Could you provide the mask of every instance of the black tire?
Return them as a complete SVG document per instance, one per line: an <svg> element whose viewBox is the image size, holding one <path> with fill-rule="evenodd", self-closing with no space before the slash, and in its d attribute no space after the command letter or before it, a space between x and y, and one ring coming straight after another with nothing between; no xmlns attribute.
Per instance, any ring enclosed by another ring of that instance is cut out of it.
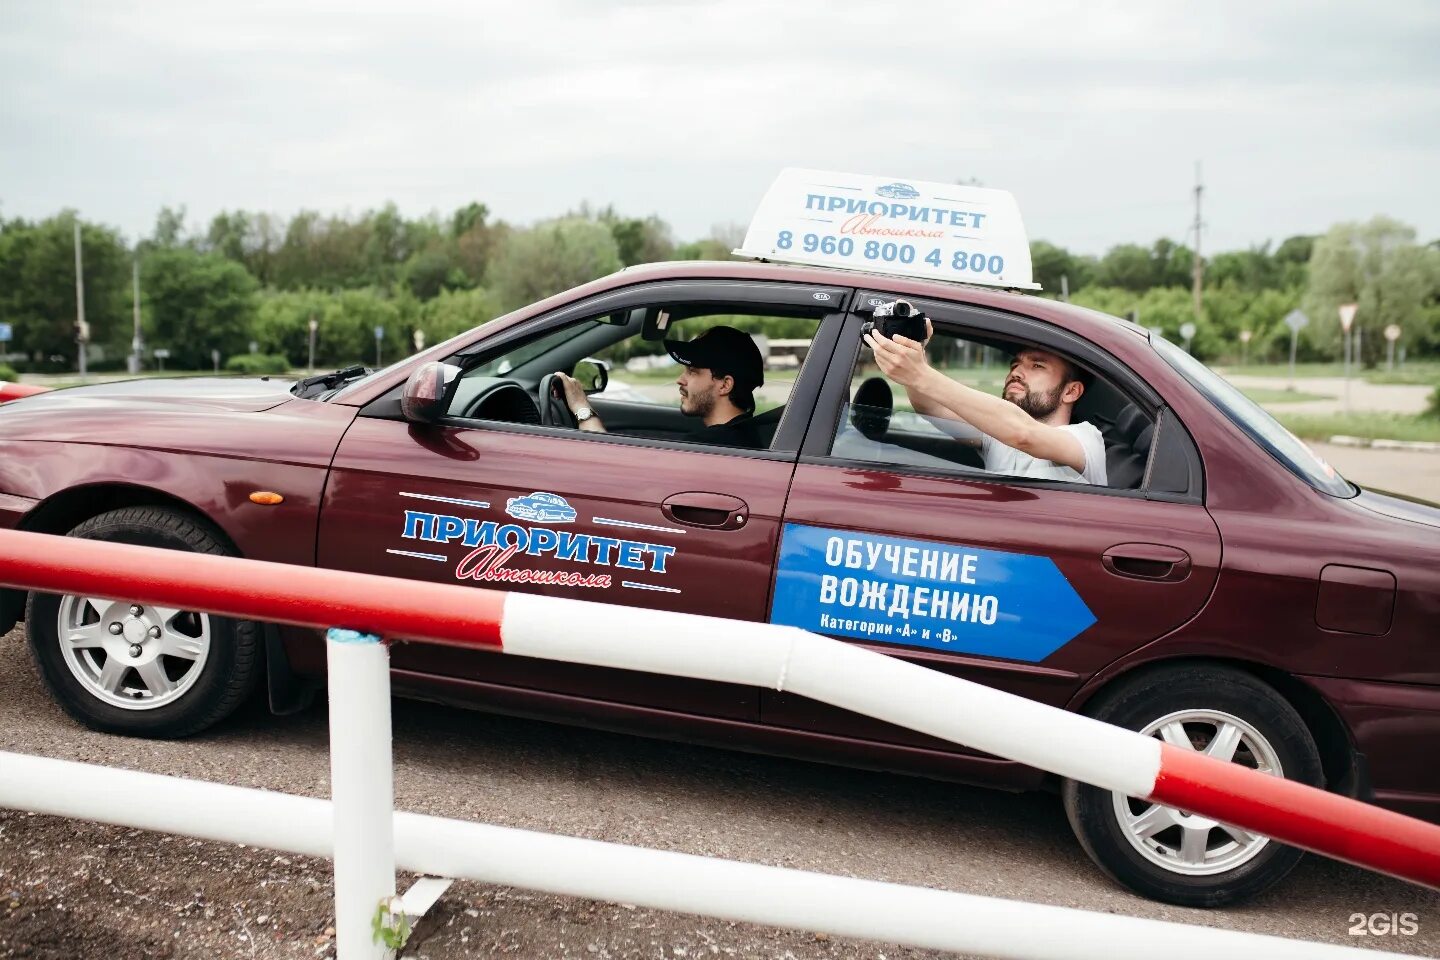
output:
<svg viewBox="0 0 1440 960"><path fill-rule="evenodd" d="M183 657L154 658L166 673L181 675L172 698L142 709L144 683L136 672L124 675L133 679L135 707L121 707L102 699L103 691L86 684L67 660L60 641L60 614L85 601L32 591L27 600L26 627L31 650L49 693L72 718L97 731L152 738L181 738L208 728L236 710L253 693L262 671L261 629L256 623L209 615L186 614L173 620L177 632L187 623L198 636L206 623L209 628L203 663L191 662L188 671ZM99 515L70 530L68 536L219 555L235 555L222 534L204 520L176 509L160 507L129 507ZM93 652L90 660L77 661L95 668L109 662L109 653ZM124 688L112 696L124 700L127 694Z"/></svg>
<svg viewBox="0 0 1440 960"><path fill-rule="evenodd" d="M1271 840L1250 847L1221 826L1205 833L1203 827L1189 832L1195 837L1206 837L1207 852L1198 856L1201 863L1215 851L1213 863L1200 868L1218 870L1204 875L1188 872L1178 842L1186 833L1179 824L1147 840L1133 839L1116 804L1134 816L1146 813L1151 805L1068 779L1061 788L1066 812L1076 836L1091 859L1115 881L1148 898L1188 907L1216 907L1243 901L1266 890L1285 877L1303 857L1303 851ZM1264 742L1255 745L1247 733L1232 760L1255 767L1267 750L1287 778L1322 787L1323 771L1316 744L1298 712L1272 688L1247 673L1220 665L1188 664L1149 670L1106 691L1084 712L1109 723L1139 731L1171 715L1186 711L1219 713L1249 725ZM1202 719L1183 725L1189 738L1204 737L1209 723ZM1225 869L1228 848L1237 865ZM1223 724L1216 722L1212 736L1218 736ZM1202 823L1184 814L1184 823Z"/></svg>

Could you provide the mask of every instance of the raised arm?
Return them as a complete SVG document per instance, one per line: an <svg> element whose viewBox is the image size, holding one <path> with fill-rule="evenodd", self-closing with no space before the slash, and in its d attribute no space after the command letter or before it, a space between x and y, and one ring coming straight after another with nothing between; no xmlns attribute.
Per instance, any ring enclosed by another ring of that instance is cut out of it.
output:
<svg viewBox="0 0 1440 960"><path fill-rule="evenodd" d="M922 345L905 337L885 338L873 331L865 335L866 343L872 348L881 371L893 381L905 387L918 411L917 399L934 409L943 408L999 442L1040 459L1062 464L1083 473L1086 465L1085 453L1079 441L1069 432L1036 420L1018 406L1002 398L985 393L950 379L929 365Z"/></svg>

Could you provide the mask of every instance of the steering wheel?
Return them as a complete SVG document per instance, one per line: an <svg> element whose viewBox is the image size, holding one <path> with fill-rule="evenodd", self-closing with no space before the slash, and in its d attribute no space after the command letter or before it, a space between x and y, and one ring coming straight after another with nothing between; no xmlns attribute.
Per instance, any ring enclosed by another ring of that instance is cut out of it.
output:
<svg viewBox="0 0 1440 960"><path fill-rule="evenodd" d="M894 407L893 394L888 382L878 377L871 377L860 384L855 393L851 409L851 422L860 433L869 439L879 441L883 439L888 430Z"/></svg>
<svg viewBox="0 0 1440 960"><path fill-rule="evenodd" d="M579 424L565 400L563 383L555 373L542 376L538 388L538 398L542 425L563 427L571 429L579 429Z"/></svg>

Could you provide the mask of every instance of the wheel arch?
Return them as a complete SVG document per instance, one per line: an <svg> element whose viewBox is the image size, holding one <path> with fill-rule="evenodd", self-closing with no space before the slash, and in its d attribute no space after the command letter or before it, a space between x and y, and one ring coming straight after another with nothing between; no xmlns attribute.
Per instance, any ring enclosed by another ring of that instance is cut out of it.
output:
<svg viewBox="0 0 1440 960"><path fill-rule="evenodd" d="M44 500L22 518L16 529L33 532L63 535L93 517L119 509L141 506L169 507L207 525L237 558L244 555L235 540L222 525L192 503L159 489L136 484L109 482L79 485L60 492ZM275 624L261 624L264 638L264 680L271 711L280 714L294 712L308 705L313 689L296 678L291 669ZM0 615L13 607L17 611L23 611L27 591L0 588Z"/></svg>
<svg viewBox="0 0 1440 960"><path fill-rule="evenodd" d="M190 502L162 490L142 485L118 482L101 482L75 486L59 492L44 500L22 518L16 528L25 531L63 535L87 520L104 513L128 507L145 506L167 507L181 511L211 527L237 556L242 555L235 541L220 523Z"/></svg>
<svg viewBox="0 0 1440 960"><path fill-rule="evenodd" d="M1349 730L1335 710L1319 692L1298 678L1273 666L1240 658L1206 655L1188 655L1143 661L1124 666L1085 686L1072 699L1067 708L1080 713L1088 713L1109 692L1151 673L1183 665L1211 665L1227 667L1250 675L1273 689L1293 707L1307 726L1318 748L1328 790L1348 796L1366 798L1369 790L1362 757L1356 749Z"/></svg>
<svg viewBox="0 0 1440 960"><path fill-rule="evenodd" d="M101 482L70 487L43 500L20 519L15 528L20 531L64 535L90 518L117 509L134 506L164 506L180 510L212 527L220 538L239 556L239 551L232 537L194 505L163 491L141 485L117 482ZM27 591L13 588L0 588L0 630L6 631L22 619Z"/></svg>

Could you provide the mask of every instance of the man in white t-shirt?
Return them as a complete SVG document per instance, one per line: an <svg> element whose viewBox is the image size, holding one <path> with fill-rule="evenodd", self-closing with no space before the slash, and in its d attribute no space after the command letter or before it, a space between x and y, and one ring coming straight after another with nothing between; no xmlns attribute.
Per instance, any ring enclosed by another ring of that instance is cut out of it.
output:
<svg viewBox="0 0 1440 960"><path fill-rule="evenodd" d="M1023 348L1014 357L1000 397L995 397L948 378L928 364L924 344L899 336L887 339L874 330L864 336L885 376L905 387L916 412L929 417L968 423L980 433L969 438L947 429L960 440L980 446L987 470L999 474L1106 485L1104 437L1092 423L1070 423L1073 408L1084 392L1089 375L1064 357L1038 349ZM927 344L932 329L926 320Z"/></svg>

